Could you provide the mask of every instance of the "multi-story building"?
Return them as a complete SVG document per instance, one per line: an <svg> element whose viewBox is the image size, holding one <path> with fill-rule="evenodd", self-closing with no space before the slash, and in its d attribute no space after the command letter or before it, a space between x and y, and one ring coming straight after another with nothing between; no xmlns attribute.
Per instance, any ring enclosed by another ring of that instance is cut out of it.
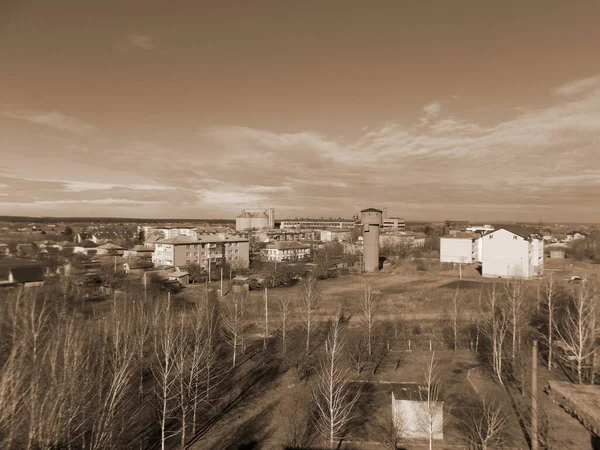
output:
<svg viewBox="0 0 600 450"><path fill-rule="evenodd" d="M175 266L180 267L193 263L200 265L203 269L207 269L209 265L218 265L226 262L238 267L249 267L249 240L222 234L216 235L202 235L197 237L183 236L160 240L155 243L155 248L151 259L155 265Z"/></svg>
<svg viewBox="0 0 600 450"><path fill-rule="evenodd" d="M479 239L482 235L472 232L458 232L448 236L444 236L440 238L440 262L462 263L469 264L480 260L480 256L478 250L480 247L480 243Z"/></svg>
<svg viewBox="0 0 600 450"><path fill-rule="evenodd" d="M279 262L284 261L302 261L310 258L311 252L310 246L293 241L282 241L267 245L265 251L268 261L275 261Z"/></svg>
<svg viewBox="0 0 600 450"><path fill-rule="evenodd" d="M544 244L542 239L538 239L532 236L525 237L502 228L481 236L482 244L482 276L486 277L529 278L543 274L544 260Z"/></svg>
<svg viewBox="0 0 600 450"><path fill-rule="evenodd" d="M470 263L481 262L482 277L517 278L529 278L543 274L544 260L544 240L534 236L523 236L503 228L482 235L471 233L458 233L451 236L445 236L440 239L440 262Z"/></svg>
<svg viewBox="0 0 600 450"><path fill-rule="evenodd" d="M405 231L406 225L405 221L401 218L390 218L384 217L383 220L383 230L386 231Z"/></svg>
<svg viewBox="0 0 600 450"><path fill-rule="evenodd" d="M317 229L340 228L344 229L347 228L354 228L355 220L345 220L341 219L337 220L301 219L295 219L293 220L285 220L281 221L280 226L281 229L311 229L317 228Z"/></svg>
<svg viewBox="0 0 600 450"><path fill-rule="evenodd" d="M328 230L321 230L319 234L320 234L320 240L324 242L346 242L351 240L353 233L353 229L332 229Z"/></svg>

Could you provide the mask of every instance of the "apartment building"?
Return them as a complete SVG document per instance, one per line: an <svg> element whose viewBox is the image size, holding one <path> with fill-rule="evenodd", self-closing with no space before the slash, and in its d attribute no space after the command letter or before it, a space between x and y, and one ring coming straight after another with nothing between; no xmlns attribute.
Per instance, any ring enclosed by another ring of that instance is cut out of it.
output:
<svg viewBox="0 0 600 450"><path fill-rule="evenodd" d="M534 236L523 236L503 228L482 235L464 232L458 233L451 236L445 236L440 239L440 262L470 263L481 262L482 277L513 278L529 278L543 274L544 262L544 241Z"/></svg>
<svg viewBox="0 0 600 450"><path fill-rule="evenodd" d="M405 231L406 225L405 221L401 218L392 218L384 217L383 220L383 230L386 231Z"/></svg>
<svg viewBox="0 0 600 450"><path fill-rule="evenodd" d="M152 257L152 262L156 265L175 266L179 267L194 263L205 269L210 265L218 265L226 262L240 268L249 266L249 240L223 234L216 235L205 235L194 237L180 235L173 238L159 240L155 243L155 247Z"/></svg>
<svg viewBox="0 0 600 450"><path fill-rule="evenodd" d="M293 241L282 241L267 245L266 250L265 250L268 261L275 261L279 262L284 261L301 261L310 258L311 252L310 246Z"/></svg>

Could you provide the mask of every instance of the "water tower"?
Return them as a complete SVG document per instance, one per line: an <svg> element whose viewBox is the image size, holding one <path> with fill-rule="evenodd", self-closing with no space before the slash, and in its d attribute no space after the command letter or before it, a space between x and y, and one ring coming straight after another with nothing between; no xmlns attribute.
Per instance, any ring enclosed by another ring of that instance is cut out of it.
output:
<svg viewBox="0 0 600 450"><path fill-rule="evenodd" d="M379 272L379 239L380 229L383 225L382 220L382 211L374 208L369 208L361 211L361 222L363 229L363 250L364 268L365 272Z"/></svg>

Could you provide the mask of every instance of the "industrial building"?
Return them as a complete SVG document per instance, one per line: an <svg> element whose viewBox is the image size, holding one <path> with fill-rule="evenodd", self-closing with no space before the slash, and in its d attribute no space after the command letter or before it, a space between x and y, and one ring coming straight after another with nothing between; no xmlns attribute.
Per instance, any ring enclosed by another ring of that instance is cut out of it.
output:
<svg viewBox="0 0 600 450"><path fill-rule="evenodd" d="M327 229L331 228L346 229L354 227L355 221L353 220L346 220L342 219L336 220L332 219L328 220L318 219L294 219L292 220L285 220L281 221L280 226L281 229Z"/></svg>
<svg viewBox="0 0 600 450"><path fill-rule="evenodd" d="M513 278L529 278L543 274L544 260L544 241L534 236L523 236L503 228L482 234L462 232L449 236L445 236L440 239L440 261L456 263L481 263L482 277Z"/></svg>
<svg viewBox="0 0 600 450"><path fill-rule="evenodd" d="M183 267L191 263L199 264L203 268L207 269L210 263L218 265L226 262L238 267L249 267L249 243L247 239L229 236L225 234L217 235L205 235L194 238L187 236L178 236L174 238L160 240L155 243L155 247L152 257L152 261L155 265Z"/></svg>
<svg viewBox="0 0 600 450"><path fill-rule="evenodd" d="M275 213L273 208L269 208L268 210L243 210L236 218L236 230L241 231L255 229L271 229L275 228Z"/></svg>
<svg viewBox="0 0 600 450"><path fill-rule="evenodd" d="M361 222L363 229L363 252L364 268L365 272L379 272L379 238L380 230L383 224L382 221L383 216L382 211L374 208L368 208L361 211Z"/></svg>

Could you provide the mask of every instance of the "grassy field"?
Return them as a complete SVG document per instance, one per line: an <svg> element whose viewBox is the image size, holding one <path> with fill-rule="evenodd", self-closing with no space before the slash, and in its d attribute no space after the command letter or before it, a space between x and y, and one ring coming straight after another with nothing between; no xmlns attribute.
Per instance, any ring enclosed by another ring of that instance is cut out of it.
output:
<svg viewBox="0 0 600 450"><path fill-rule="evenodd" d="M399 383L418 383L423 377L423 362L435 352L442 381L447 421L444 429L445 439L435 448L462 448L465 439L460 435L455 417L461 407L463 398L474 393L497 396L505 400L508 424L506 448L527 448L527 429L528 397L526 392L511 388L505 391L494 381L486 367L471 350L472 344L465 335L457 352L450 350L443 338L445 308L457 291L462 296L465 322L473 318L478 310L478 298L489 291L498 280L484 280L464 269L462 281L451 270L420 272L405 270L400 266L382 273L367 275L353 275L318 282L321 301L318 315L321 325L314 340L321 343L312 351L318 356L326 331L325 323L341 309L350 317L346 334L347 345L354 345L360 332L358 317L365 281L371 283L378 300L379 335L377 343L382 355L379 360L360 373L351 368L349 373L355 385L361 387L362 394L359 403L361 421L355 426L345 448L383 448L380 422L391 407L391 390ZM292 369L275 375L267 387L246 406L237 410L214 427L195 448L278 448L283 440L285 420L282 410L294 391L310 392L314 377L300 381ZM540 404L550 424L548 434L554 448L590 448L589 432L541 394ZM277 301L280 296L288 296L297 309L294 314L296 327L300 321L302 286L268 289L270 313L270 330L278 330ZM251 328L250 335L261 340L264 298L261 292L249 292L247 313ZM568 261L552 262L548 265L560 280L566 280L574 273L589 277L597 267ZM183 301L198 301L205 286L190 286L177 296ZM302 351L304 335L299 328L289 338L298 353ZM533 303L538 295L538 281L525 281L529 298ZM546 373L542 367L540 387L548 377L562 377L559 373ZM261 360L248 357L245 364L248 370ZM225 295L220 301L223 307L231 300L231 295ZM274 336L271 349L278 348L278 338ZM319 448L318 439L312 448ZM419 442L410 448L420 448Z"/></svg>

